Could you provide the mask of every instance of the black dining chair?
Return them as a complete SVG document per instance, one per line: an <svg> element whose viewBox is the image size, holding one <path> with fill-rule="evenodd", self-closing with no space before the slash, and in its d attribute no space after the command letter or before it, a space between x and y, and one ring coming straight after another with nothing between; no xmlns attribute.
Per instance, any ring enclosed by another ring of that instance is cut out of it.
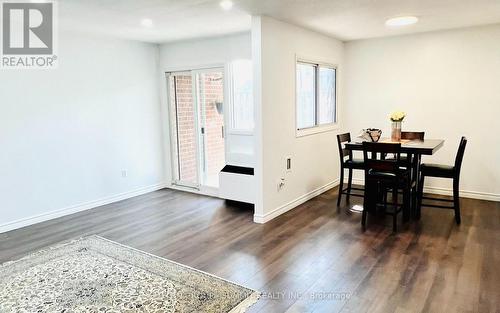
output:
<svg viewBox="0 0 500 313"><path fill-rule="evenodd" d="M424 140L425 136L425 132L404 131L403 131L401 133L401 139L404 140ZM405 154L401 154L401 160L405 160L407 157L407 155Z"/></svg>
<svg viewBox="0 0 500 313"><path fill-rule="evenodd" d="M424 132L404 131L402 132L401 133L401 139L404 140L419 140L423 141L425 137L425 132ZM408 155L403 155L400 157L404 160L407 156Z"/></svg>
<svg viewBox="0 0 500 313"><path fill-rule="evenodd" d="M425 134L425 132L404 131L403 131L401 133L401 139L406 140L424 140Z"/></svg>
<svg viewBox="0 0 500 313"><path fill-rule="evenodd" d="M401 143L383 143L363 142L363 152L365 167L365 188L364 207L362 219L362 224L363 230L365 230L368 211L376 210L378 206L383 205L386 214L393 216L393 231L397 232L397 220L399 212L403 212L403 221L409 221L410 196L411 182L409 170L409 165L405 168L401 166L405 164L401 160ZM387 193L392 190L392 195L391 210L388 211ZM398 204L398 191L402 189L403 197L403 202ZM387 154L391 154L395 157L392 159L387 159L382 156Z"/></svg>
<svg viewBox="0 0 500 313"><path fill-rule="evenodd" d="M418 165L420 164L421 160L421 155L410 155L402 153L400 158L403 166L406 164L410 164L414 169L410 171L412 183L413 188L412 188L411 192L415 194L417 193L416 186L417 186L416 182L417 178ZM423 141L425 138L425 132L421 131L401 131L401 140L418 140ZM412 197L412 202L411 204L412 210L416 210L417 202L417 197ZM412 158L408 163L407 161L408 157Z"/></svg>
<svg viewBox="0 0 500 313"><path fill-rule="evenodd" d="M418 196L419 200L418 201L417 218L420 218L421 214L421 207L423 206L440 208L451 209L455 210L455 219L457 224L461 224L461 219L459 195L459 183L461 167L467 142L466 137L462 137L460 143L456 156L454 165L428 164L425 163L420 166L420 176ZM453 200L430 197L423 197L423 189L425 177L430 177L447 178L453 180ZM422 203L424 199L429 200L454 203L452 206L448 205L426 204Z"/></svg>
<svg viewBox="0 0 500 313"><path fill-rule="evenodd" d="M349 196L355 196L362 197L363 195L352 193L353 190L362 191L365 189L352 187L352 182L353 170L364 170L364 164L363 160L358 160L353 158L353 154L351 150L346 149L343 145L346 143L351 141L350 133L346 133L337 135L337 139L340 157L340 181L338 197L337 202L337 206L340 206L341 198L342 194L346 195L346 200L349 201ZM348 185L346 189L343 188L344 182L344 173L345 169L348 169Z"/></svg>

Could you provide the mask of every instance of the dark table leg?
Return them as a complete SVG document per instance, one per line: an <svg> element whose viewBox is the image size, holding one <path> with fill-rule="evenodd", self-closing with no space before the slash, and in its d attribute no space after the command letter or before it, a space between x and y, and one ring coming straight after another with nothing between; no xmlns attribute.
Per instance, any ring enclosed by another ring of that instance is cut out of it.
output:
<svg viewBox="0 0 500 313"><path fill-rule="evenodd" d="M412 172L412 178L414 181L415 185L416 186L412 188L411 195L411 206L412 216L414 219L417 215L418 207L417 209L418 197L418 193L419 187L418 185L420 181L420 173L421 155L419 154L415 154L414 157L414 163Z"/></svg>

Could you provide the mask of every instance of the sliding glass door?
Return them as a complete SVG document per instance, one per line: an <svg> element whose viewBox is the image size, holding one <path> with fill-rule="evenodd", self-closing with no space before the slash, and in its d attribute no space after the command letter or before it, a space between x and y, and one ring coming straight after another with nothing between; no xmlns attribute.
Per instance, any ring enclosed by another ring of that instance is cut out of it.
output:
<svg viewBox="0 0 500 313"><path fill-rule="evenodd" d="M173 179L173 183L182 186L197 188L201 186L218 187L218 174L225 164L223 100L224 102L224 70L220 68L181 72L173 72L167 74L169 100L171 140Z"/></svg>
<svg viewBox="0 0 500 313"><path fill-rule="evenodd" d="M224 120L223 112L224 88L224 80L223 69L215 69L211 70L196 71L195 77L197 84L197 99L200 112L200 121L201 129L200 134L201 152L200 157L201 165L201 184L212 187L218 187L218 174L225 164Z"/></svg>
<svg viewBox="0 0 500 313"><path fill-rule="evenodd" d="M199 150L198 132L197 107L195 106L194 97L195 97L191 72L178 72L168 74L168 85L170 110L171 140L173 178L175 184L191 187L199 187L199 177L198 173L199 163L198 148Z"/></svg>

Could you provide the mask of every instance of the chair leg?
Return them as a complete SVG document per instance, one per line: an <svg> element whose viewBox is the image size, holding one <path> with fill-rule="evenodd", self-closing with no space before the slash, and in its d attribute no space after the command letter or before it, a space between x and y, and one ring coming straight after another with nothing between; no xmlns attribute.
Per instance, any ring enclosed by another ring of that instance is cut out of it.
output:
<svg viewBox="0 0 500 313"><path fill-rule="evenodd" d="M383 195L384 213L384 215L386 211L387 213L387 198L388 190L384 187L383 191Z"/></svg>
<svg viewBox="0 0 500 313"><path fill-rule="evenodd" d="M340 206L341 198L343 189L344 175L344 168L341 168L340 179L339 190L338 195L337 206Z"/></svg>
<svg viewBox="0 0 500 313"><path fill-rule="evenodd" d="M410 189L410 203L409 208L410 216L416 216L417 208L418 195L416 186L415 188L409 187Z"/></svg>
<svg viewBox="0 0 500 313"><path fill-rule="evenodd" d="M365 185L363 203L363 208L361 222L362 226L362 230L365 231L366 229L366 225L368 212L369 208L370 200L370 193L368 192L370 189L368 185L371 183L365 179Z"/></svg>
<svg viewBox="0 0 500 313"><path fill-rule="evenodd" d="M348 171L348 183L347 192L348 192L346 196L346 201L349 202L350 195L352 186L352 183L353 169L350 168Z"/></svg>
<svg viewBox="0 0 500 313"><path fill-rule="evenodd" d="M364 231L366 230L366 226L367 212L367 208L363 208L361 223L362 223L362 230Z"/></svg>
<svg viewBox="0 0 500 313"><path fill-rule="evenodd" d="M455 178L453 180L453 192L454 204L455 218L457 225L460 225L461 223L460 202L459 195L459 179Z"/></svg>
<svg viewBox="0 0 500 313"><path fill-rule="evenodd" d="M394 212L393 219L393 232L397 232L397 212L398 194L398 190L397 186L394 186L393 191L392 197L394 198L392 200L393 204L393 208Z"/></svg>
<svg viewBox="0 0 500 313"><path fill-rule="evenodd" d="M411 207L410 203L411 199L410 188L409 186L404 190L403 195L403 220L404 222L408 222L410 218L411 212Z"/></svg>
<svg viewBox="0 0 500 313"><path fill-rule="evenodd" d="M363 208L361 220L362 228L363 231L367 230L366 229L366 220L365 220L367 212L367 195L365 191L365 193L363 203Z"/></svg>
<svg viewBox="0 0 500 313"><path fill-rule="evenodd" d="M415 217L418 221L421 217L421 211L422 203L423 191L425 176L421 174L420 177L420 179L418 185L418 191L417 195L418 199L417 201L418 203L416 209L416 213Z"/></svg>

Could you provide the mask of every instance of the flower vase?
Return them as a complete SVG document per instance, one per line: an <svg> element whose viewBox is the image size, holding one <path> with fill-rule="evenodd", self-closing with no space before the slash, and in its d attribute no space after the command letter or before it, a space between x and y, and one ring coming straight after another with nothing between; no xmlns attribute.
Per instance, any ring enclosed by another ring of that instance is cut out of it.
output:
<svg viewBox="0 0 500 313"><path fill-rule="evenodd" d="M401 141L401 131L402 121L394 121L392 122L391 135L391 141L393 141L397 142Z"/></svg>

